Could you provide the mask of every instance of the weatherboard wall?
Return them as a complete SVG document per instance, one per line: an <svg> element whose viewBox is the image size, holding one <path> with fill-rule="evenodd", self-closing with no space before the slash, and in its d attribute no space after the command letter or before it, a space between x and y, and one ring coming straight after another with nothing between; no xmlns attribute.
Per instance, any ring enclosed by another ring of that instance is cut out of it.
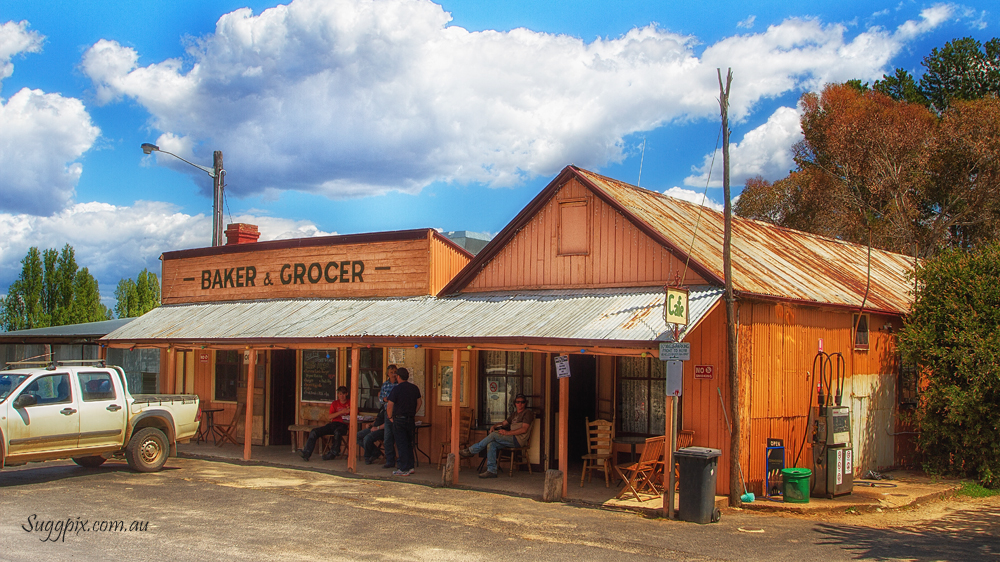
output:
<svg viewBox="0 0 1000 562"><path fill-rule="evenodd" d="M618 211L596 196L575 178L565 183L540 211L490 260L463 290L467 292L518 289L539 289L544 288L657 286L683 279L685 284L702 285L707 283L663 246L650 238ZM572 248L567 248L567 239L581 231L585 233L585 251L581 251L574 237ZM586 205L586 213L571 213L566 210L568 205Z"/></svg>

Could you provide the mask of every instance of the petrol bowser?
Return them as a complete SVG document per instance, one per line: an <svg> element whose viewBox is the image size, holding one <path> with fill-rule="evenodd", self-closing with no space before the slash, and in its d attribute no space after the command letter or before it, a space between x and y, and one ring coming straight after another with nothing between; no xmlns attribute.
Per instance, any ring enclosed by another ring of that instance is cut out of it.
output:
<svg viewBox="0 0 1000 562"><path fill-rule="evenodd" d="M813 478L810 496L831 498L852 493L853 486L853 453L851 439L850 408L842 405L845 370L844 357L839 353L827 354L821 351L817 355L814 361L814 372L817 377L818 398L816 407L812 409L813 419Z"/></svg>

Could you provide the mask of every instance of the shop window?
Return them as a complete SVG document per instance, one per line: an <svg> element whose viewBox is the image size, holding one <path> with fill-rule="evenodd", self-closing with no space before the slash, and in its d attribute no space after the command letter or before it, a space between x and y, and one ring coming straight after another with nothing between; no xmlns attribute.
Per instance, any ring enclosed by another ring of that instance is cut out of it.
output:
<svg viewBox="0 0 1000 562"><path fill-rule="evenodd" d="M617 432L621 435L654 436L664 434L666 421L666 384L664 362L652 358L632 357L619 357L617 362L618 384Z"/></svg>
<svg viewBox="0 0 1000 562"><path fill-rule="evenodd" d="M915 407L918 403L918 378L916 365L909 362L901 362L900 366L899 381L899 401L901 406L908 407Z"/></svg>
<svg viewBox="0 0 1000 562"><path fill-rule="evenodd" d="M522 393L530 397L533 392L533 358L532 353L496 351L484 351L479 353L480 363L480 393L481 397L479 418L481 424L493 424L503 421L514 409L513 401L517 394Z"/></svg>
<svg viewBox="0 0 1000 562"><path fill-rule="evenodd" d="M589 251L590 230L588 226L588 202L584 199L559 203L559 255L586 255Z"/></svg>
<svg viewBox="0 0 1000 562"><path fill-rule="evenodd" d="M214 400L234 402L237 400L237 390L241 365L242 367L242 356L240 352L236 350L221 350L216 352L214 395Z"/></svg>
<svg viewBox="0 0 1000 562"><path fill-rule="evenodd" d="M852 317L852 328L854 332L854 348L857 350L869 350L869 316L866 314L854 314Z"/></svg>
<svg viewBox="0 0 1000 562"><path fill-rule="evenodd" d="M378 411L381 407L378 397L383 380L383 348L361 348L359 356L359 360L361 376L356 387L359 398L359 410ZM352 371L352 353L348 350L347 372L348 380L353 380Z"/></svg>

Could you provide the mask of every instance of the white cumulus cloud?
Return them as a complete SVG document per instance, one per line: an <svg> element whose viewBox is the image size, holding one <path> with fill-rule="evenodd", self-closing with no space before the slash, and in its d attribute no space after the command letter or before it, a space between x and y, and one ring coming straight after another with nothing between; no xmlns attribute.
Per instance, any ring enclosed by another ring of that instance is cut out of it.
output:
<svg viewBox="0 0 1000 562"><path fill-rule="evenodd" d="M83 166L77 161L93 144L100 134L80 100L34 89L23 88L6 100L0 98L0 208L8 211L44 215L60 210L70 203ZM18 23L8 22L0 25L0 80L11 76L14 70L13 57L19 54L39 52L44 38L36 32L27 30L27 21Z"/></svg>
<svg viewBox="0 0 1000 562"><path fill-rule="evenodd" d="M148 110L161 143L173 142L197 161L211 161L211 150L223 150L234 195L293 189L340 197L379 194L391 189L414 193L432 182L481 182L494 186L514 185L528 177L554 174L568 162L596 169L625 158L625 136L674 122L711 117L717 113L717 67L737 69L730 116L743 120L760 100L849 78L877 79L908 39L940 23L944 7L932 7L894 33L875 26L849 37L848 26L793 17L758 33L728 37L697 53L698 39L652 25L633 29L619 37L592 40L526 30L472 32L449 24L451 15L428 0L298 0L255 14L245 8L221 16L214 32L191 42L185 57L138 66L139 53L112 40L100 40L85 53L81 67L91 79L101 104L131 98Z"/></svg>
<svg viewBox="0 0 1000 562"><path fill-rule="evenodd" d="M10 60L16 55L23 53L36 53L41 51L44 37L34 31L28 31L28 21L16 22L10 21L0 25L0 81L13 75L14 66Z"/></svg>
<svg viewBox="0 0 1000 562"><path fill-rule="evenodd" d="M703 192L699 192L675 186L663 192L667 196L697 204L720 212L724 210L724 205L711 199Z"/></svg>
<svg viewBox="0 0 1000 562"><path fill-rule="evenodd" d="M785 176L795 166L791 151L792 145L803 138L800 123L800 114L795 108L779 107L764 124L750 131L738 142L730 142L730 179L733 186L743 185L747 179L759 175L769 179L777 179ZM705 156L702 166L694 169L695 174L686 177L683 184L694 187L704 187L707 182L710 187L722 187L722 159L721 148L716 151Z"/></svg>
<svg viewBox="0 0 1000 562"><path fill-rule="evenodd" d="M30 247L60 249L67 243L74 248L79 267L87 267L98 281L106 305L112 296L119 279L134 276L145 267L160 275L159 256L166 251L211 246L211 216L203 214L189 215L181 212L173 205L160 202L139 201L131 206L119 206L96 202L74 204L51 216L0 213L0 287L6 288L17 278L21 269L20 263ZM242 215L233 217L233 222L244 222L258 225L261 235L260 241L330 235L307 221L295 221L265 216Z"/></svg>

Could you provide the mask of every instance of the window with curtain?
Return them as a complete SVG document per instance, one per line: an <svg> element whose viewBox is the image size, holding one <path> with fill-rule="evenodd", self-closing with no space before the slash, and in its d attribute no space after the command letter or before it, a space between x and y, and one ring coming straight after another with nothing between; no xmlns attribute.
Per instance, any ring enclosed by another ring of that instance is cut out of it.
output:
<svg viewBox="0 0 1000 562"><path fill-rule="evenodd" d="M530 397L533 393L532 383L533 367L533 358L532 353L496 351L484 351L479 353L480 367L480 411L479 418L481 424L493 424L503 421L514 410L513 402L516 395L522 393ZM533 405L529 399L529 407Z"/></svg>
<svg viewBox="0 0 1000 562"><path fill-rule="evenodd" d="M618 379L618 408L616 417L618 421L618 435L654 436L664 434L666 420L665 371L663 362L653 358L633 357L619 357L617 361Z"/></svg>
<svg viewBox="0 0 1000 562"><path fill-rule="evenodd" d="M869 349L869 316L866 314L852 314L852 326L854 333L854 348L857 350L865 350Z"/></svg>

